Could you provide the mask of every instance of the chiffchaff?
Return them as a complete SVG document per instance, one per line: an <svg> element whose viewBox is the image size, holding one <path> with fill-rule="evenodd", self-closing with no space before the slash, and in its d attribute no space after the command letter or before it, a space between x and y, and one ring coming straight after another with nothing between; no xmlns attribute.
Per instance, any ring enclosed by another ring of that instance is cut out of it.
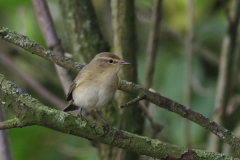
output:
<svg viewBox="0 0 240 160"><path fill-rule="evenodd" d="M120 69L120 66L129 64L131 64L120 59L117 55L108 52L104 52L96 55L94 59L80 71L75 79L72 84L67 95L67 101L70 101L69 105L62 110L65 112L80 109L80 117L82 117L81 112L83 107L85 109L95 110L103 120L107 124L106 120L101 116L98 110L109 102L113 97L118 87L119 79L117 75Z"/></svg>

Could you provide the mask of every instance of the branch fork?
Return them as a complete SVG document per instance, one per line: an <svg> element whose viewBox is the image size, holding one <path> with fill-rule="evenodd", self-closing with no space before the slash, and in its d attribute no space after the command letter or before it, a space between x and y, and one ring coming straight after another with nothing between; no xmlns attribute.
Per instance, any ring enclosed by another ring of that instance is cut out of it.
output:
<svg viewBox="0 0 240 160"><path fill-rule="evenodd" d="M145 93L141 92L136 98L126 103L121 105L120 107L119 105L119 108L123 108L128 107L133 104L139 102L139 101L144 99L145 97Z"/></svg>

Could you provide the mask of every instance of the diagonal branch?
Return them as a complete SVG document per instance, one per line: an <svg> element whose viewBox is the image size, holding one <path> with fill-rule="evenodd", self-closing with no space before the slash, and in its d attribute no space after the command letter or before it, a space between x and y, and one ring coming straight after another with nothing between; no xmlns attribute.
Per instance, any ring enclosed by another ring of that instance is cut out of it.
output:
<svg viewBox="0 0 240 160"><path fill-rule="evenodd" d="M82 64L79 63L75 62L74 62L71 60L55 54L56 53L43 47L39 45L38 44L38 43L33 40L30 39L23 35L17 33L6 28L0 26L0 37L4 40L8 42L12 43L32 53L42 57L45 59L50 61L68 70L76 71L77 72L86 65Z"/></svg>
<svg viewBox="0 0 240 160"><path fill-rule="evenodd" d="M113 128L109 128L93 122L84 119L80 120L77 116L47 107L40 103L29 95L25 93L21 94L17 93L16 90L17 86L11 82L5 79L3 75L0 75L0 96L1 102L5 108L11 112L19 118L10 120L0 123L0 129L4 129L8 128L28 126L33 125L37 125L49 128L60 132L77 136L85 138L89 140L95 140L105 144L120 148L143 155L161 159L197 159L201 160L206 159L213 159L214 157L223 158L234 159L222 154L192 149L194 150L189 150L183 147L178 146L165 143L155 139L152 139L134 134L124 131Z"/></svg>
<svg viewBox="0 0 240 160"><path fill-rule="evenodd" d="M175 113L194 122L198 124L209 131L213 133L225 142L232 146L235 151L240 154L240 150L239 146L240 144L240 140L231 132L225 128L212 121L206 117L174 101L159 94L154 91L145 89L138 85L131 82L128 82L124 80L120 80L118 89L135 95L139 95L140 93L145 94L145 99L160 107ZM35 41L29 39L25 36L23 36L2 27L0 27L0 38L17 45L26 50L33 53L38 55L59 65L67 69L75 71L79 71L84 65L75 62L75 63L70 60L69 59L54 55L50 50L51 56L44 54L47 50L43 47L38 45ZM4 79L0 78L0 82ZM34 44L35 47L31 46Z"/></svg>
<svg viewBox="0 0 240 160"><path fill-rule="evenodd" d="M2 53L0 51L0 60L1 64L7 68L19 77L19 79L21 79L27 83L27 85L28 85L37 91L44 99L48 101L53 105L57 107L59 107L59 109L63 109L66 105L66 102L64 102L56 96L50 92L42 86L36 81L24 73L15 66L14 65L9 58Z"/></svg>
<svg viewBox="0 0 240 160"><path fill-rule="evenodd" d="M45 0L32 0L32 1L34 8L39 24L40 27L48 48L52 49L56 54L64 57L64 51L61 45L61 42L57 35L53 22L47 3ZM63 87L65 94L67 94L72 81L70 77L65 69L55 64L55 67L59 78Z"/></svg>

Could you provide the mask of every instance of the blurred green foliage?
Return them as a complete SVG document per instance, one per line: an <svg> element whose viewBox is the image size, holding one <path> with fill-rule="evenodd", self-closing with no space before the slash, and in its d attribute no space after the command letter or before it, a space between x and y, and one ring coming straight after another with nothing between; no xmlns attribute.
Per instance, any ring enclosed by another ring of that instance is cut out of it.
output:
<svg viewBox="0 0 240 160"><path fill-rule="evenodd" d="M187 15L186 14L186 0L163 0L163 17L161 29L158 53L156 61L156 66L154 78L154 85L152 88L161 94L183 104L184 84L184 65L185 41L184 36L186 32ZM43 127L34 126L20 129L13 129L9 130L10 138L14 159L19 160L50 160L57 159L88 160L98 159L97 151L87 140L69 135L62 134ZM194 0L194 43L201 45L209 50L218 57L220 53L222 40L226 30L226 20L217 0L211 1ZM41 58L0 40L0 54L6 54L17 68L34 79L39 83L61 99L65 101L65 96L54 68L53 64ZM42 46L46 46L37 22L31 1L25 0L0 0L0 25L16 31L33 39ZM200 52L199 54L194 54L193 75L199 82L204 89L209 89L212 91L210 95L201 94L197 90L193 92L191 109L211 118L212 115L218 68L202 57ZM138 77L140 85L144 84L146 68L146 50L149 31L151 27L151 15L153 0L136 0L136 24L138 43ZM184 146L184 119L178 115L151 105L150 112L155 121L164 125L163 131L158 135L158 139L170 143ZM112 44L111 17L109 0L93 0L101 29L105 38ZM58 35L66 52L72 53L68 40L61 14L60 13L57 0L49 0L48 2ZM53 107L46 101L33 89L20 79L4 66L0 63L0 73L46 105ZM191 122L191 132L192 148L205 149L207 142L208 131ZM152 128L146 119L145 130L145 135L151 137ZM179 41L175 36L169 34L167 30L171 30L182 37ZM8 118L12 118L12 115L8 114Z"/></svg>

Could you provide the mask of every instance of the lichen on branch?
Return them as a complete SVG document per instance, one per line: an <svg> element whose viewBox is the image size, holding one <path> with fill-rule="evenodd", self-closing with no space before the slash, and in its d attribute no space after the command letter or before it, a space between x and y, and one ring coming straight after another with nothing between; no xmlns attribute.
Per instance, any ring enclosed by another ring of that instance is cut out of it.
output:
<svg viewBox="0 0 240 160"><path fill-rule="evenodd" d="M42 57L45 59L50 61L68 70L78 71L86 65L82 64L81 64L73 61L67 58L60 56L56 55L54 52L39 45L38 44L38 43L33 40L30 39L23 35L17 33L6 28L0 26L0 38L6 41L16 45L32 53Z"/></svg>
<svg viewBox="0 0 240 160"><path fill-rule="evenodd" d="M28 94L23 91L18 87L14 84L6 79L3 75L0 75L0 102L6 109L14 114L17 118L0 123L0 129L13 128L35 125L46 127L60 132L73 135L91 140L95 140L100 142L106 144L140 154L160 159L187 159L185 158L194 159L209 159L217 157L223 159L233 159L222 154L197 150L189 150L183 147L178 146L165 143L155 139L152 139L127 132L92 122L85 119L81 119L77 116L47 107L42 104L37 100L33 98Z"/></svg>
<svg viewBox="0 0 240 160"><path fill-rule="evenodd" d="M172 100L163 96L152 90L145 89L138 85L131 82L128 82L124 80L121 80L118 89L127 92L131 94L138 95L141 93L145 95L144 99L145 99L159 107L166 109L177 114L194 122L198 124L209 131L213 133L225 142L232 146L235 151L240 154L240 139L235 136L232 132L225 128L212 121L206 117ZM50 50L51 56L46 56L45 53L46 49L43 47L35 44L34 48L31 44L34 43L26 37L18 34L5 28L0 26L0 38L7 41L12 43L30 52L40 56L69 70L78 71L85 65L74 62L67 58L62 58L64 57L54 55ZM25 45L21 46L18 42L18 39L21 39ZM11 36L11 38L7 38L6 35ZM1 83L1 78L0 81Z"/></svg>

